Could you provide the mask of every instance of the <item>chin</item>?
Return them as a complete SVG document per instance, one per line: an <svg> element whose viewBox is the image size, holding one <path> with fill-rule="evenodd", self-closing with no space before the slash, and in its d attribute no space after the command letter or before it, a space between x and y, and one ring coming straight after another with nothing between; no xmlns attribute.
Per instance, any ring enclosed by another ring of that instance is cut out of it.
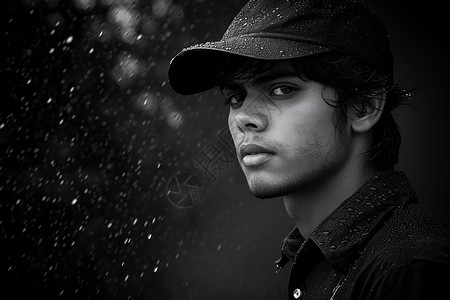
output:
<svg viewBox="0 0 450 300"><path fill-rule="evenodd" d="M280 174L265 173L251 174L247 174L247 181L250 192L256 197L261 199L268 198L272 198L289 195L300 190L308 189L316 187L328 176L333 168L329 170L325 169L316 170L313 172L299 172Z"/></svg>
<svg viewBox="0 0 450 300"><path fill-rule="evenodd" d="M278 179L277 181L272 178L268 178L254 177L248 180L248 186L251 194L257 198L264 199L269 198L273 198L286 195L294 192L298 188L298 184L291 182L283 180Z"/></svg>

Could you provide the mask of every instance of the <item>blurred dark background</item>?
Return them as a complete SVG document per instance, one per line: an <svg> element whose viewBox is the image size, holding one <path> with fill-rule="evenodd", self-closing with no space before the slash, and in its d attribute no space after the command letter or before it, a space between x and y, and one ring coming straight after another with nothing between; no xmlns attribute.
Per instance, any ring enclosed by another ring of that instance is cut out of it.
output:
<svg viewBox="0 0 450 300"><path fill-rule="evenodd" d="M279 243L294 225L286 214L281 199L257 200L250 195L237 163L229 159L232 155L226 133L227 109L217 91L186 97L176 95L167 84L166 72L169 61L182 48L202 41L219 39L245 1L193 0L187 1L163 0L7 0L1 13L0 168L0 249L1 299L249 299L285 299L288 268L275 276L274 261L279 257ZM448 224L450 213L448 181L450 124L448 116L450 109L447 88L450 77L449 37L445 28L446 12L442 3L411 3L405 0L392 2L385 0L372 3L385 20L391 36L396 76L403 88L417 89L411 105L399 108L397 118L403 134L399 169L405 171L415 186L421 202ZM174 178L181 180L191 175L193 186L179 189Z"/></svg>

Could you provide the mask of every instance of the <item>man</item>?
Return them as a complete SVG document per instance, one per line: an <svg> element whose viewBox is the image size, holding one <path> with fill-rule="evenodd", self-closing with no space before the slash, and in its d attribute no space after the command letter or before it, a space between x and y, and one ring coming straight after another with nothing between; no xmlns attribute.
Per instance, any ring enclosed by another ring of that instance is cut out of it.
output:
<svg viewBox="0 0 450 300"><path fill-rule="evenodd" d="M417 204L416 196L404 173L395 170L400 142L399 131L391 113L409 94L393 83L393 62L388 38L382 21L364 2L353 0L316 0L278 1L260 0L247 3L230 25L221 41L196 45L183 50L172 60L169 69L169 81L173 89L180 94L194 94L219 86L230 107L228 122L240 165L246 177L250 191L258 198L282 196L288 214L297 225L281 244L282 255L276 266L280 269L289 261L293 261L288 288L289 299L448 299L444 284L450 281L450 242L448 230Z"/></svg>

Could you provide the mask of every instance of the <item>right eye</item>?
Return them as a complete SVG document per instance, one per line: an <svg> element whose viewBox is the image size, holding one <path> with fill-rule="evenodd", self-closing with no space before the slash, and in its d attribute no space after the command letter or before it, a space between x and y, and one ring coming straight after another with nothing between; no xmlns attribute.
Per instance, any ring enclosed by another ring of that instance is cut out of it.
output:
<svg viewBox="0 0 450 300"><path fill-rule="evenodd" d="M225 105L230 105L232 109L236 109L242 106L243 101L244 102L246 95L243 93L237 93L231 95L226 98Z"/></svg>

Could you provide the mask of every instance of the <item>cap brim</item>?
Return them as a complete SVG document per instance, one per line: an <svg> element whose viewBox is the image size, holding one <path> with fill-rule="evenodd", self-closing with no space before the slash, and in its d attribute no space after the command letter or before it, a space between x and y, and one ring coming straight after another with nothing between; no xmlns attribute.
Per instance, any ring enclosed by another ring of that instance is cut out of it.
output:
<svg viewBox="0 0 450 300"><path fill-rule="evenodd" d="M169 83L175 92L184 95L190 95L202 92L218 86L220 78L220 74L229 54L237 55L264 60L278 60L302 57L331 51L333 49L322 46L291 39L287 39L255 36L241 36L235 38L214 42L195 45L188 48L184 49L173 58L170 63L168 73Z"/></svg>

